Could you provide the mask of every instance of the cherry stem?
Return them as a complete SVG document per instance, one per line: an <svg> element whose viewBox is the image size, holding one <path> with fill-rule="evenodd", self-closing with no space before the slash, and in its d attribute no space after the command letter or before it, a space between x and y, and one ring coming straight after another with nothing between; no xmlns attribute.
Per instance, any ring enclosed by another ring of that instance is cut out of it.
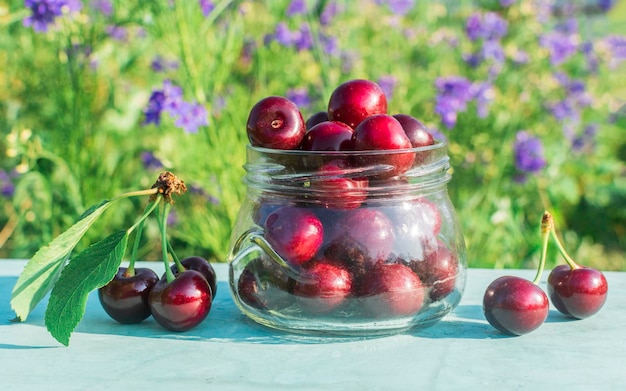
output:
<svg viewBox="0 0 626 391"><path fill-rule="evenodd" d="M160 222L159 227L160 225L162 248L162 254L163 260L165 267L165 272L166 278L168 283L171 283L175 278L175 277L170 267L168 259L168 242L166 234L167 226L167 219L171 208L171 204L166 202L163 206Z"/></svg>
<svg viewBox="0 0 626 391"><path fill-rule="evenodd" d="M550 234L553 230L553 221L552 217L550 213L545 210L542 217L541 226L541 238L542 244L540 260L537 272L532 282L535 284L539 283L545 267L547 252L548 243L550 236Z"/></svg>
<svg viewBox="0 0 626 391"><path fill-rule="evenodd" d="M154 195L158 193L159 189L157 188L150 188L152 189L147 189L143 190L130 192L119 195L115 197L110 201L114 201L119 199L133 197L137 196Z"/></svg>
<svg viewBox="0 0 626 391"><path fill-rule="evenodd" d="M561 255L570 267L572 269L577 269L581 267L581 266L576 263L569 255L564 248L564 247L561 241L557 235L554 225L551 230L551 234L553 238L557 245L557 247Z"/></svg>
<svg viewBox="0 0 626 391"><path fill-rule="evenodd" d="M182 264L180 260L176 254L169 240L166 239L167 250L168 250L170 255L171 255L179 273L180 273L186 270L186 269ZM159 226L161 230L164 230L164 224L167 224L167 220L166 218L164 223L160 218L159 220Z"/></svg>
<svg viewBox="0 0 626 391"><path fill-rule="evenodd" d="M146 218L153 212L160 202L161 198L159 197L153 201L149 202L146 206L142 215L138 220L128 231L129 235L135 228L137 230L135 234L132 251L130 257L129 265L124 275L127 276L135 276L135 270L134 266L136 261L141 237L143 232L144 227Z"/></svg>

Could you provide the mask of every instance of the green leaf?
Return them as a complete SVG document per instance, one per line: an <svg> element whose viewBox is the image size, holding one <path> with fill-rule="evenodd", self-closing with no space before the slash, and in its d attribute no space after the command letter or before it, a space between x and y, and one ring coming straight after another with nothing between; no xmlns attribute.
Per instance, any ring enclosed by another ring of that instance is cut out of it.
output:
<svg viewBox="0 0 626 391"><path fill-rule="evenodd" d="M64 267L71 252L88 229L110 204L107 200L87 210L74 225L54 239L47 246L40 248L29 261L20 275L12 291L11 305L19 321L25 321L32 310L52 288Z"/></svg>
<svg viewBox="0 0 626 391"><path fill-rule="evenodd" d="M90 292L107 284L115 275L120 265L126 249L129 235L127 231L119 231L100 241L90 246L71 260L62 272L51 293L45 315L45 323L48 330L56 340L67 346L71 334L82 318L84 314L88 296Z"/></svg>

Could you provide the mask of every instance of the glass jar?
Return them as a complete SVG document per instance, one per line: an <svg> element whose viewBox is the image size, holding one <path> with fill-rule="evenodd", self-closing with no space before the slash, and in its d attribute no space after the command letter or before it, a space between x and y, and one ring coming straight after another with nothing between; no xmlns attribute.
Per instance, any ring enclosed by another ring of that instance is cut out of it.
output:
<svg viewBox="0 0 626 391"><path fill-rule="evenodd" d="M229 254L229 284L234 301L244 314L263 325L288 331L352 336L395 333L436 323L457 306L464 290L467 270L465 244L456 213L447 192L450 177L446 143L438 143L432 146L396 151L356 151L332 152L268 149L248 146L245 181L247 192L232 233Z"/></svg>

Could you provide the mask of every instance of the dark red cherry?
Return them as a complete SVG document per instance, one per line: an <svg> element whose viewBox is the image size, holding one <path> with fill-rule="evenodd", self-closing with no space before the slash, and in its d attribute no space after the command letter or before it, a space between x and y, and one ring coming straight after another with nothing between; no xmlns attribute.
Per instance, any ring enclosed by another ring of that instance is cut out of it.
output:
<svg viewBox="0 0 626 391"><path fill-rule="evenodd" d="M138 323L149 317L151 313L148 303L148 296L151 290L159 279L158 275L151 269L147 268L136 268L133 275L128 274L128 268L120 267L114 277L109 283L98 290L98 295L100 303L107 314L113 319L121 323L126 324Z"/></svg>
<svg viewBox="0 0 626 391"><path fill-rule="evenodd" d="M328 111L329 120L342 122L354 129L367 117L377 114L387 114L387 100L383 90L379 85L369 80L355 79L346 82L338 86L333 92L329 100Z"/></svg>
<svg viewBox="0 0 626 391"><path fill-rule="evenodd" d="M509 335L521 335L526 334L540 327L545 321L548 315L549 309L548 297L540 287L526 279L514 276L502 276L492 282L486 290L483 299L483 312L488 322L497 329Z"/></svg>
<svg viewBox="0 0 626 391"><path fill-rule="evenodd" d="M558 265L551 272L548 278L548 294L555 308L562 313L578 319L583 319L593 315L599 311L603 306L606 300L608 291L608 283L603 273L596 269L585 267L581 267L572 269L569 265Z"/></svg>
<svg viewBox="0 0 626 391"><path fill-rule="evenodd" d="M294 294L298 303L305 312L318 314L330 312L342 304L351 292L352 286L352 275L342 266L323 259L312 261L303 268L299 277L294 284Z"/></svg>
<svg viewBox="0 0 626 391"><path fill-rule="evenodd" d="M318 124L308 130L305 134L302 142L301 149L309 151L343 151L352 149L352 141L353 129L344 123L336 121L327 121Z"/></svg>
<svg viewBox="0 0 626 391"><path fill-rule="evenodd" d="M307 119L305 124L307 130L322 122L329 121L328 112L326 111L321 111L312 115Z"/></svg>
<svg viewBox="0 0 626 391"><path fill-rule="evenodd" d="M217 278L216 273L212 265L204 258L197 256L191 256L181 260L181 263L185 269L195 270L201 273L207 280L211 288L212 294L212 298L214 299L216 295L217 289ZM175 263L171 267L172 272L177 275L178 269Z"/></svg>
<svg viewBox="0 0 626 391"><path fill-rule="evenodd" d="M251 110L247 122L247 134L251 145L261 147L285 150L289 150L298 148L304 136L306 130L304 120L301 113L295 103L286 98L278 96L271 96L263 99L256 103Z"/></svg>
<svg viewBox="0 0 626 391"><path fill-rule="evenodd" d="M172 331L186 331L200 324L208 315L211 308L212 298L211 289L206 279L200 272L193 270L187 270L176 275L174 280L169 284L166 278L161 278L151 290L149 296L149 304L154 319L163 327Z"/></svg>
<svg viewBox="0 0 626 391"><path fill-rule="evenodd" d="M407 114L396 114L392 116L397 119L401 125L411 143L412 147L420 147L432 145L434 144L434 138L423 123L414 117Z"/></svg>
<svg viewBox="0 0 626 391"><path fill-rule="evenodd" d="M294 281L285 270L274 262L267 258L256 258L246 265L239 278L237 284L237 293L240 299L249 306L259 309L281 310L293 303L293 298L292 293Z"/></svg>
<svg viewBox="0 0 626 391"><path fill-rule="evenodd" d="M361 177L357 177L350 171L351 167L343 160L337 159L328 162L322 165L316 172L310 182L311 198L316 205L320 204L326 208L344 210L358 208L367 197L367 190L368 182L367 178Z"/></svg>

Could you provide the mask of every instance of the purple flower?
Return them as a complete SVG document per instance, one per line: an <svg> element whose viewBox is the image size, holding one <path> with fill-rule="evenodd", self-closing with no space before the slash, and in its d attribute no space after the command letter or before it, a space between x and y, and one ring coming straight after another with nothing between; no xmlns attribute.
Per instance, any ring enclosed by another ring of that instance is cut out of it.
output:
<svg viewBox="0 0 626 391"><path fill-rule="evenodd" d="M596 73L599 65L599 61L598 57L594 51L594 47L593 42L587 41L580 45L580 50L583 54L587 63L587 69L589 72Z"/></svg>
<svg viewBox="0 0 626 391"><path fill-rule="evenodd" d="M508 22L496 13L492 12L488 12L483 14L477 13L470 15L466 22L466 34L470 40L475 41L479 39L488 40L498 40L507 34L508 27Z"/></svg>
<svg viewBox="0 0 626 391"><path fill-rule="evenodd" d="M435 82L435 86L438 92L436 99L435 112L439 114L445 126L450 129L455 126L457 119L457 113L465 111L468 102L473 98L472 83L466 78L459 76L451 76L444 78L438 78Z"/></svg>
<svg viewBox="0 0 626 391"><path fill-rule="evenodd" d="M291 46L294 40L293 34L288 27L285 22L281 22L276 25L275 31L273 35L273 39L277 41L280 44L284 46Z"/></svg>
<svg viewBox="0 0 626 391"><path fill-rule="evenodd" d="M544 168L546 164L543 151L543 146L539 138L534 137L525 131L519 131L516 136L513 148L515 161L515 168L525 174L536 174Z"/></svg>
<svg viewBox="0 0 626 391"><path fill-rule="evenodd" d="M387 99L391 99L393 97L393 93L397 82L396 78L391 75L383 75L377 80L377 84L380 86L384 93L387 98Z"/></svg>
<svg viewBox="0 0 626 391"><path fill-rule="evenodd" d="M473 95L476 103L476 108L477 114L479 118L484 118L488 115L489 111L489 106L493 101L495 94L491 83L487 82L483 82L481 83L475 83L472 87L473 91Z"/></svg>
<svg viewBox="0 0 626 391"><path fill-rule="evenodd" d="M582 134L575 137L572 141L572 147L574 151L579 152L583 152L587 151L590 152L594 150L596 145L595 138L599 127L595 124L591 124L586 126L583 130Z"/></svg>
<svg viewBox="0 0 626 391"><path fill-rule="evenodd" d="M127 28L120 26L110 25L105 27L105 32L113 39L121 42L125 42L128 41L128 32Z"/></svg>
<svg viewBox="0 0 626 391"><path fill-rule="evenodd" d="M553 65L558 65L564 62L578 51L578 41L577 37L578 27L576 19L570 19L566 22L558 26L551 32L544 34L539 38L539 42L542 47L547 48L550 54L550 60Z"/></svg>
<svg viewBox="0 0 626 391"><path fill-rule="evenodd" d="M208 125L208 115L205 107L197 102L189 103L191 102L183 102L178 106L178 110L171 115L176 118L175 123L176 126L183 129L188 133L197 133L199 127Z"/></svg>
<svg viewBox="0 0 626 391"><path fill-rule="evenodd" d="M286 14L289 17L294 16L300 14L305 14L308 12L306 0L292 0L287 9Z"/></svg>
<svg viewBox="0 0 626 391"><path fill-rule="evenodd" d="M325 34L321 34L319 38L322 47L325 54L333 56L336 56L340 54L337 37Z"/></svg>
<svg viewBox="0 0 626 391"><path fill-rule="evenodd" d="M549 103L547 106L548 109L557 120L564 123L569 122L578 123L580 120L580 110L591 105L592 103L592 96L586 92L586 87L583 81L579 79L571 79L566 74L558 72L554 76L562 87L566 94L565 98L557 102Z"/></svg>
<svg viewBox="0 0 626 391"><path fill-rule="evenodd" d="M286 97L294 103L296 104L296 106L305 108L311 106L311 100L307 89L303 87L298 88L290 89L286 92Z"/></svg>
<svg viewBox="0 0 626 391"><path fill-rule="evenodd" d="M163 109L163 105L166 98L164 92L159 90L152 91L150 98L146 108L144 111L145 117L143 125L153 124L155 125L159 125L161 120L161 114Z"/></svg>
<svg viewBox="0 0 626 391"><path fill-rule="evenodd" d="M322 26L326 26L330 24L335 17L340 11L340 7L338 5L336 0L330 0L325 6L320 16L320 23Z"/></svg>
<svg viewBox="0 0 626 391"><path fill-rule="evenodd" d="M165 167L164 166L160 159L159 159L155 156L153 152L149 151L143 151L141 154L141 159L143 166L147 169L159 169L163 167Z"/></svg>
<svg viewBox="0 0 626 391"><path fill-rule="evenodd" d="M163 83L163 93L165 98L163 102L162 108L171 115L176 115L180 107L183 102L183 93L182 88L178 86L173 84L170 80L165 80Z"/></svg>
<svg viewBox="0 0 626 391"><path fill-rule="evenodd" d="M499 2L501 7L506 8L511 6L516 3L517 0L500 0L500 2Z"/></svg>
<svg viewBox="0 0 626 391"><path fill-rule="evenodd" d="M304 22L300 27L300 28L295 34L293 43L296 49L300 51L308 50L313 47L313 37L308 24Z"/></svg>
<svg viewBox="0 0 626 391"><path fill-rule="evenodd" d="M91 8L103 14L104 16L109 17L113 14L113 5L110 0L91 0L90 5Z"/></svg>
<svg viewBox="0 0 626 391"><path fill-rule="evenodd" d="M206 0L199 0L199 4L203 15L204 17L208 17L210 13L214 10L215 6L213 2L214 1Z"/></svg>
<svg viewBox="0 0 626 391"><path fill-rule="evenodd" d="M47 32L50 25L54 23L57 17L63 16L63 8L66 7L72 12L81 10L82 5L81 1L71 0L24 0L24 6L31 10L31 15L24 19L23 25L27 27L32 27L35 32Z"/></svg>
<svg viewBox="0 0 626 391"><path fill-rule="evenodd" d="M216 197L208 193L201 186L192 183L188 185L189 193L197 195L203 198L210 203L214 205L218 205L220 204L220 200Z"/></svg>
<svg viewBox="0 0 626 391"><path fill-rule="evenodd" d="M607 12L613 8L616 2L615 0L597 0L597 5L602 11Z"/></svg>
<svg viewBox="0 0 626 391"><path fill-rule="evenodd" d="M12 180L13 175L9 174L4 170L0 168L0 195L7 198L11 198L15 191L15 187Z"/></svg>

